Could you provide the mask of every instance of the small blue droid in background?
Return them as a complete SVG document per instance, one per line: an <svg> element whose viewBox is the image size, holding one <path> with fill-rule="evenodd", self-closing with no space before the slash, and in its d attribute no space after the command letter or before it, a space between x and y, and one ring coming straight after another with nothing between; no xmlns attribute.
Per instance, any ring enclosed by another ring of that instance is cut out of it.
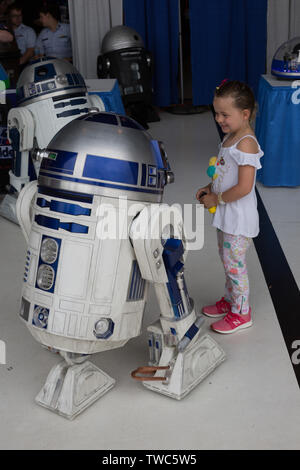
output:
<svg viewBox="0 0 300 470"><path fill-rule="evenodd" d="M274 56L272 63L271 71L273 75L282 80L296 80L300 78L300 37L296 37L284 43L279 47Z"/></svg>

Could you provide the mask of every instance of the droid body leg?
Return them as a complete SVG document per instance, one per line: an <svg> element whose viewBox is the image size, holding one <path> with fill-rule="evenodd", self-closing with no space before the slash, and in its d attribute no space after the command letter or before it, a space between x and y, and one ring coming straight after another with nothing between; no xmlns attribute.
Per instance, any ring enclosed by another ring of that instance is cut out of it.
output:
<svg viewBox="0 0 300 470"><path fill-rule="evenodd" d="M143 277L154 283L161 312L160 322L148 327L151 371L153 366L158 368L154 376L146 377L138 376L139 369L133 373L134 378L142 380L145 386L153 390L177 399L181 399L186 395L221 363L226 358L224 352L210 336L201 331L204 321L203 317L196 315L193 303L188 294L184 278L184 263L186 251L184 247L184 233L181 215L178 211L165 205L160 205L152 210L145 208L135 220L131 228L131 237L141 272ZM167 238L163 235L167 227L173 238ZM147 369L142 368L142 373Z"/></svg>
<svg viewBox="0 0 300 470"><path fill-rule="evenodd" d="M17 203L18 220L28 243L25 265L24 278L20 315L33 337L44 346L60 353L66 360L52 369L43 388L37 397L37 403L67 418L72 419L108 391L116 381L87 361L88 356L99 352L121 347L131 338L140 334L147 291L147 283L141 279L133 249L127 236L128 230L128 210L116 198L86 197L82 200L84 194L57 194L50 189L40 188L37 194L37 180L26 185L20 193ZM107 221L113 217L120 231L120 236L107 236ZM44 266L55 266L49 272L53 274L52 279L39 277L39 258ZM45 226L44 221L55 220L55 217L64 228L60 229ZM145 205L132 202L131 218L135 217L136 209ZM74 225L70 225L70 210L79 214L73 217ZM51 256L51 246L54 251Z"/></svg>
<svg viewBox="0 0 300 470"><path fill-rule="evenodd" d="M36 398L36 402L40 405L49 409L71 420L73 419L113 387L116 381L90 362L86 360L89 356L59 351L64 360L52 368L43 387Z"/></svg>
<svg viewBox="0 0 300 470"><path fill-rule="evenodd" d="M14 161L14 169L9 171L10 183L10 193L5 196L0 206L0 215L18 224L16 213L16 203L18 195L21 190L29 181L28 169L29 163L29 149L33 147L34 132L35 126L33 117L29 110L21 108L20 109L14 108L9 111L8 120L9 137L15 154Z"/></svg>

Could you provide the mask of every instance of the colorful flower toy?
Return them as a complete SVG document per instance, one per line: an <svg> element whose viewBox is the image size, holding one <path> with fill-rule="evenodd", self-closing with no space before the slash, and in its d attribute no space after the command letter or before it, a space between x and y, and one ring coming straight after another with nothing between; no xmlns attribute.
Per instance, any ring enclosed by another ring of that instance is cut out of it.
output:
<svg viewBox="0 0 300 470"><path fill-rule="evenodd" d="M211 180L215 180L216 179L218 175L214 173L216 169L215 165L217 160L217 157L213 156L215 157L211 157L209 161L209 166L207 170L207 175L213 179ZM214 206L208 209L210 213L214 214L216 211L216 206Z"/></svg>

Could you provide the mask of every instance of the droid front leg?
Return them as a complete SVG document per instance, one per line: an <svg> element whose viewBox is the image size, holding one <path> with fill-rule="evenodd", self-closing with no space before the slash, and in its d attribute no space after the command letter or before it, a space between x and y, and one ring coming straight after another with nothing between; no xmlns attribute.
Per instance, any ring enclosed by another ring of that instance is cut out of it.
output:
<svg viewBox="0 0 300 470"><path fill-rule="evenodd" d="M51 410L71 420L97 400L114 386L115 380L109 376L89 361L87 361L88 355L79 354L60 351L60 355L65 359L52 368L43 387L35 399L38 404Z"/></svg>
<svg viewBox="0 0 300 470"><path fill-rule="evenodd" d="M155 375L142 378L144 386L152 390L180 400L185 396L212 372L217 366L223 362L225 358L225 354L218 344L208 334L204 334L201 328L204 323L203 317L198 316L195 320L182 336L175 339L173 335L167 330L174 329L174 323L168 322L162 318L155 324L148 327L148 339L150 358L149 366L150 364ZM184 320L180 320L176 322L176 327L184 327ZM135 375L148 371L138 370ZM168 369L162 369L168 364ZM162 380L156 380L159 376Z"/></svg>
<svg viewBox="0 0 300 470"><path fill-rule="evenodd" d="M146 207L135 221L131 229L134 247L142 275L146 279L153 282L156 292L161 312L161 320L148 328L148 336L150 356L150 363L149 368L145 367L139 368L132 374L134 378L142 381L147 388L180 400L187 394L222 362L225 358L224 352L210 336L202 332L204 317L196 315L193 302L189 297L184 278L184 264L186 251L184 245L184 232L180 213L164 204L151 211ZM171 227L168 232L173 234L172 238L164 238L165 227ZM148 230L141 230L141 226L147 224L148 219Z"/></svg>

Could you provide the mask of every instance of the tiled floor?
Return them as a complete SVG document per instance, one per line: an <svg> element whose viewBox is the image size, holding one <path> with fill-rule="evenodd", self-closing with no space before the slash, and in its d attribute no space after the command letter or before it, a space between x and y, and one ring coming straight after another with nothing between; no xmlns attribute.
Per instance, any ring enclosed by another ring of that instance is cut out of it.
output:
<svg viewBox="0 0 300 470"><path fill-rule="evenodd" d="M182 401L176 401L149 391L131 379L130 372L139 365L146 365L148 358L145 330L140 337L132 340L121 349L106 352L95 356L92 361L117 380L115 387L81 415L71 422L36 405L34 398L42 386L51 367L59 361L59 357L42 348L31 336L18 317L18 308L24 259L25 243L19 227L1 217L0 221L1 243L0 248L1 272L0 295L1 302L0 337L7 344L7 364L0 367L0 449L300 449L300 392L254 246L250 248L248 259L254 322L253 328L228 336L211 333L226 352L227 360ZM165 189L165 203L196 204L194 196L197 189L207 181L206 170L209 158L216 154L219 139L211 113L183 116L161 113L161 122L149 124L152 136L164 142L176 182ZM299 246L300 224L300 189L266 188L259 184L259 190L299 287L300 281L300 253ZM210 216L206 211L204 247L200 250L189 252L186 264L186 278L189 292L198 308L219 298L223 289L223 270L218 258L215 231L210 224ZM158 304L151 289L144 319L145 328L159 317ZM209 330L210 321L206 320L204 331Z"/></svg>

